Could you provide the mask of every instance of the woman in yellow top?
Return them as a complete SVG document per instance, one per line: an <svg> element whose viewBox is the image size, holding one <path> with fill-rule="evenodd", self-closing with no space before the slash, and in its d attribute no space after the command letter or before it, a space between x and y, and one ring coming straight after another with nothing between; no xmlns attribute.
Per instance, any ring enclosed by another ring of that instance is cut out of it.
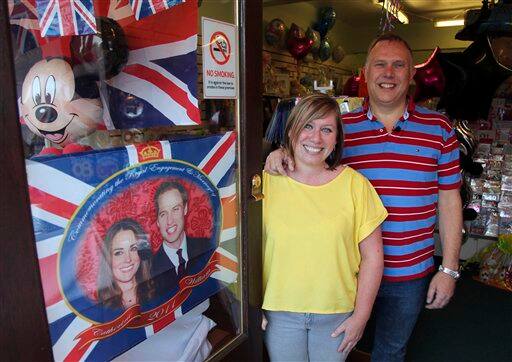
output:
<svg viewBox="0 0 512 362"><path fill-rule="evenodd" d="M381 280L383 269L383 251L380 226L388 215L377 194L367 179L349 167L341 164L343 136L339 107L335 100L321 93L304 97L291 112L286 128L284 146L295 162L295 169L288 172L288 177L264 174L263 233L264 240L263 273L264 300L263 304L264 316L262 327L265 331L265 341L271 361L343 361L361 337L372 308Z"/></svg>

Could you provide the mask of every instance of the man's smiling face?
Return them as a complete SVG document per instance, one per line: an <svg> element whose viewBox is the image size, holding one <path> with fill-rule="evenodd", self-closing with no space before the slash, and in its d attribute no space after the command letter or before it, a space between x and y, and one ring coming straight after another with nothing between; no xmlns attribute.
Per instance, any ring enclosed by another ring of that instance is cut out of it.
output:
<svg viewBox="0 0 512 362"><path fill-rule="evenodd" d="M185 233L185 215L187 212L187 207L180 193L177 189L169 189L160 195L158 199L158 207L157 224L165 243L170 247L176 249L181 247L181 242Z"/></svg>
<svg viewBox="0 0 512 362"><path fill-rule="evenodd" d="M405 101L409 85L415 73L415 69L412 65L412 57L405 45L398 41L386 41L377 42L370 52L365 67L365 76L369 95L371 102L379 106L403 106L403 102Z"/></svg>

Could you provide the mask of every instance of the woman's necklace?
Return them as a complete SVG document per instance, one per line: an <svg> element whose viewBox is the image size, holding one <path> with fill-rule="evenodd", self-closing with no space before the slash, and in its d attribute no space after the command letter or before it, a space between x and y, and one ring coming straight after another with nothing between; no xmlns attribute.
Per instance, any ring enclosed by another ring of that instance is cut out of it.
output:
<svg viewBox="0 0 512 362"><path fill-rule="evenodd" d="M122 294L122 302L125 307L129 307L135 304L136 298L136 285L128 290L124 291Z"/></svg>

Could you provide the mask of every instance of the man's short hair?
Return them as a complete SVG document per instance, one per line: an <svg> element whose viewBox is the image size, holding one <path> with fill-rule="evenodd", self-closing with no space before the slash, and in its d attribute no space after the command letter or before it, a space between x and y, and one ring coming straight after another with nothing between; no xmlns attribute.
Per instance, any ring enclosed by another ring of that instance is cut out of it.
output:
<svg viewBox="0 0 512 362"><path fill-rule="evenodd" d="M184 186L180 182L174 181L165 181L159 185L155 193L154 198L155 209L158 216L159 211L159 207L158 202L159 197L166 192L172 190L177 190L180 194L182 198L184 206L188 203L188 194Z"/></svg>
<svg viewBox="0 0 512 362"><path fill-rule="evenodd" d="M412 60L413 56L412 50L411 48L407 41L395 33L388 32L382 34L373 40L370 45L367 52L367 57L366 62L368 61L368 57L371 51L376 45L377 43L385 41L393 42L397 42L401 43L406 47L410 54Z"/></svg>

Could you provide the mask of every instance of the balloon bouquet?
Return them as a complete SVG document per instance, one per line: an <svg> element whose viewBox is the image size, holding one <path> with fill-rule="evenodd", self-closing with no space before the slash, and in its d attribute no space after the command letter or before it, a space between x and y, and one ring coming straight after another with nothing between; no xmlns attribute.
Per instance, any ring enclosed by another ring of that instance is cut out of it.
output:
<svg viewBox="0 0 512 362"><path fill-rule="evenodd" d="M319 48L318 53L318 57L322 62L328 60L331 55L331 51L332 51L330 42L327 36L328 31L332 29L334 26L336 18L336 13L333 8L329 7L321 8L319 15L319 19L316 23L313 28L320 34L321 39Z"/></svg>
<svg viewBox="0 0 512 362"><path fill-rule="evenodd" d="M286 26L282 20L278 18L274 19L267 24L265 31L265 39L268 44L275 47L280 47L283 43L292 56L297 60L303 60L307 62L311 60L313 54L323 62L327 60L332 56L333 61L337 63L341 62L345 55L343 48L339 45L333 48L327 36L328 31L332 29L336 20L336 11L331 7L325 7L320 10L318 21L312 27L308 27L306 32L294 22L287 33Z"/></svg>
<svg viewBox="0 0 512 362"><path fill-rule="evenodd" d="M24 77L20 97L18 101L21 120L33 133L49 141L53 145L43 149L39 155L52 154L57 155L82 151L90 149L88 145L79 144L81 140L95 131L103 122L103 109L97 84L118 74L126 63L128 56L128 50L122 28L114 20L100 17L97 21L98 34L76 36L55 40L69 43L71 57L47 57L34 63ZM26 58L33 62L34 53L27 53Z"/></svg>

